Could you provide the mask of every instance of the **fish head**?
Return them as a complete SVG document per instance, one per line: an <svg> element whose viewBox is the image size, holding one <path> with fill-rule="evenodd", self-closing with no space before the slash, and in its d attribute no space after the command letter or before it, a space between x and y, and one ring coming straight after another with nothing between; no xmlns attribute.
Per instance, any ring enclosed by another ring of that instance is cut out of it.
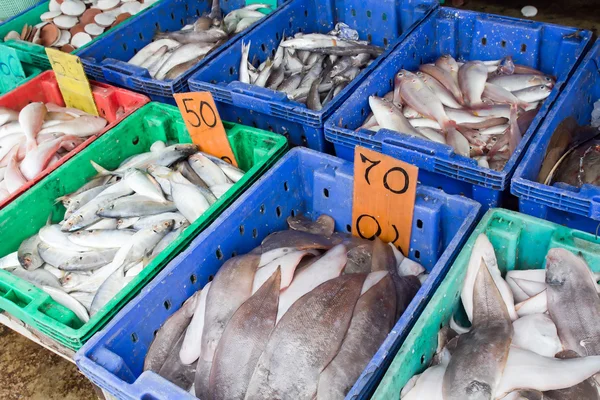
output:
<svg viewBox="0 0 600 400"><path fill-rule="evenodd" d="M444 55L443 55L436 61L436 65L445 67L453 72L457 72L458 70L458 65L456 61L451 55L447 54Z"/></svg>
<svg viewBox="0 0 600 400"><path fill-rule="evenodd" d="M69 231L75 227L80 223L83 218L84 217L80 214L74 214L69 217L67 221L64 222L61 228L62 231Z"/></svg>
<svg viewBox="0 0 600 400"><path fill-rule="evenodd" d="M18 260L21 265L26 269L30 269L29 268L32 264L34 259L34 255L29 252L21 254L18 254Z"/></svg>
<svg viewBox="0 0 600 400"><path fill-rule="evenodd" d="M584 260L568 250L561 248L553 248L548 251L546 258L546 277L545 281L549 288L564 286L569 286L575 289L579 287L581 283L587 284L591 282L589 268Z"/></svg>
<svg viewBox="0 0 600 400"><path fill-rule="evenodd" d="M193 144L176 144L178 145L174 145L174 150L175 150L183 155L188 156L190 156L199 151L199 149L197 145Z"/></svg>
<svg viewBox="0 0 600 400"><path fill-rule="evenodd" d="M175 223L176 222L172 219L168 220L165 220L160 222L152 227L152 229L155 233L159 233L168 232L172 229Z"/></svg>
<svg viewBox="0 0 600 400"><path fill-rule="evenodd" d="M464 400L490 400L494 398L491 387L488 383L475 380L472 380L465 388L465 393Z"/></svg>
<svg viewBox="0 0 600 400"><path fill-rule="evenodd" d="M547 76L536 75L531 78L531 82L537 85L541 85L546 86L553 88L555 84L555 80L551 77Z"/></svg>

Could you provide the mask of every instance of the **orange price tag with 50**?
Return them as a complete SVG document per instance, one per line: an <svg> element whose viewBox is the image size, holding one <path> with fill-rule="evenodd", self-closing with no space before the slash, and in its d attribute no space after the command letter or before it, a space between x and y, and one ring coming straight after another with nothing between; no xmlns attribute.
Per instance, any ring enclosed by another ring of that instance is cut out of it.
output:
<svg viewBox="0 0 600 400"><path fill-rule="evenodd" d="M365 239L372 240L377 236L384 242L393 243L406 257L409 253L418 171L417 167L356 145L354 160L354 185L352 219L352 224L354 235Z"/></svg>
<svg viewBox="0 0 600 400"><path fill-rule="evenodd" d="M196 92L192 93L181 93L173 94L184 120L193 142L199 146L201 150L212 155L220 158L236 166L237 162L235 158L214 101L210 92Z"/></svg>

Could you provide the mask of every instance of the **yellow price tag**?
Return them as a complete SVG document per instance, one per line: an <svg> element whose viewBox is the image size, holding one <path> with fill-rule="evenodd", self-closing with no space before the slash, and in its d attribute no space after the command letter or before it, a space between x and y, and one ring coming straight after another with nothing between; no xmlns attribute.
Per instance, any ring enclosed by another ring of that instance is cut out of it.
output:
<svg viewBox="0 0 600 400"><path fill-rule="evenodd" d="M97 109L89 82L85 73L79 57L62 51L50 48L45 49L54 72L66 106L76 108L95 116L99 115Z"/></svg>

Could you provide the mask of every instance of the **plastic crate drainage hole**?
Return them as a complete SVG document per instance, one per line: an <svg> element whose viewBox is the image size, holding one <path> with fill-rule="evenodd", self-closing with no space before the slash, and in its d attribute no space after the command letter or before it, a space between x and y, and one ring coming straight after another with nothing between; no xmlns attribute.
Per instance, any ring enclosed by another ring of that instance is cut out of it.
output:
<svg viewBox="0 0 600 400"><path fill-rule="evenodd" d="M323 194L325 198L329 198L329 190L326 188L323 189Z"/></svg>
<svg viewBox="0 0 600 400"><path fill-rule="evenodd" d="M169 310L171 307L171 302L169 300L165 300L167 301L164 301L163 305L166 310Z"/></svg>
<svg viewBox="0 0 600 400"><path fill-rule="evenodd" d="M136 333L132 333L131 335L131 339L133 343L137 343L139 339L137 334Z"/></svg>
<svg viewBox="0 0 600 400"><path fill-rule="evenodd" d="M217 248L216 252L216 256L218 260L221 260L223 258L223 254L220 248L221 247Z"/></svg>
<svg viewBox="0 0 600 400"><path fill-rule="evenodd" d="M193 285L194 284L197 282L197 278L195 274L192 274L190 277L190 281Z"/></svg>

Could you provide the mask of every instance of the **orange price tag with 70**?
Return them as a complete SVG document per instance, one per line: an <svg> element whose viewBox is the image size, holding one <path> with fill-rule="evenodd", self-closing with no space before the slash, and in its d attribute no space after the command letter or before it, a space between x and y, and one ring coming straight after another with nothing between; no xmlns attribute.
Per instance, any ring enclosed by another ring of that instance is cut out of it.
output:
<svg viewBox="0 0 600 400"><path fill-rule="evenodd" d="M199 146L201 150L212 155L220 158L236 166L238 165L232 150L226 133L212 96L209 92L195 92L191 93L181 93L173 94L184 120L193 142Z"/></svg>
<svg viewBox="0 0 600 400"><path fill-rule="evenodd" d="M377 236L384 242L393 243L406 257L409 253L418 171L417 167L356 145L354 160L354 186L352 220L353 235L366 239L371 240Z"/></svg>

